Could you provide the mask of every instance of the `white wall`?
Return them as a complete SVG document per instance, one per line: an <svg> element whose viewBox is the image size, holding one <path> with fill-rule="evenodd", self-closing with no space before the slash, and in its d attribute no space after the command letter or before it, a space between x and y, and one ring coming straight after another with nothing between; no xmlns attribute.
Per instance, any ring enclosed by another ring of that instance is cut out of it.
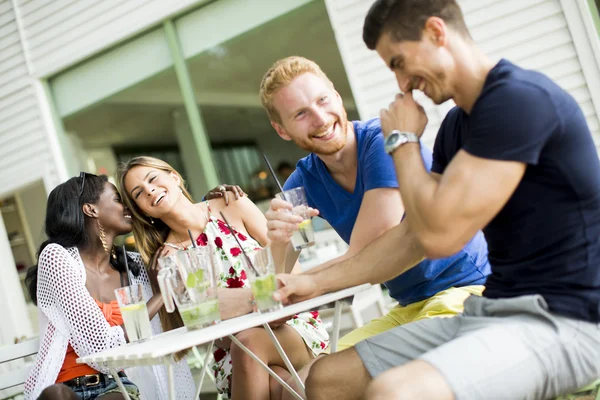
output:
<svg viewBox="0 0 600 400"><path fill-rule="evenodd" d="M18 11L22 15L24 36L28 46L28 51L34 67L33 75L44 77L57 72L105 49L117 42L130 37L153 25L159 24L165 19L189 8L199 6L208 0L45 0L17 0Z"/></svg>
<svg viewBox="0 0 600 400"><path fill-rule="evenodd" d="M42 181L38 181L20 190L16 195L18 197L25 225L28 232L28 240L33 251L31 251L33 257L46 237L44 231L44 227L46 212L47 195L46 190Z"/></svg>
<svg viewBox="0 0 600 400"><path fill-rule="evenodd" d="M60 182L65 167L60 161L56 161L56 144L49 139L44 110L40 105L40 100L43 96L43 89L39 82L32 81L29 75L29 65L20 35L20 25L12 6L11 0L0 0L0 197L13 192L18 188L43 176L51 185Z"/></svg>
<svg viewBox="0 0 600 400"><path fill-rule="evenodd" d="M596 142L600 146L600 126L598 118L600 107L600 53L597 34L593 26L589 10L584 0L459 0L468 26L475 41L494 60L505 58L523 67L538 70L548 75L571 94L578 101L584 112ZM394 76L375 52L367 49L362 40L362 29L365 16L372 2L364 0L325 0L361 118L378 117L379 110L389 105L398 89ZM423 139L425 143L432 145L439 126L446 113L452 106L451 101L438 107L418 91L418 98L426 110L429 120Z"/></svg>
<svg viewBox="0 0 600 400"><path fill-rule="evenodd" d="M2 322L0 325L0 346L14 343L15 338L23 336L31 336L33 332L29 318L24 318L28 311L22 291L21 286L8 240L5 225L0 213L0 319Z"/></svg>

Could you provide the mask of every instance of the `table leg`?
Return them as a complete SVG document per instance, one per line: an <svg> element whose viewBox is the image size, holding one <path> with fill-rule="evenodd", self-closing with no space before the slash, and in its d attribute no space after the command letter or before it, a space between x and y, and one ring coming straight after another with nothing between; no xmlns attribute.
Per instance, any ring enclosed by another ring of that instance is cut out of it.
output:
<svg viewBox="0 0 600 400"><path fill-rule="evenodd" d="M330 353L335 353L337 350L337 344L339 336L339 330L340 326L341 314L343 303L339 300L335 302L334 316L333 321L332 335L330 339Z"/></svg>
<svg viewBox="0 0 600 400"><path fill-rule="evenodd" d="M278 352L282 358L288 370L296 382L302 393L303 397L306 397L304 384L290 361L276 337L271 328L268 324L264 324L263 326L271 338Z"/></svg>
<svg viewBox="0 0 600 400"><path fill-rule="evenodd" d="M174 373L174 369L173 364L169 362L166 366L167 368L168 381L169 397L170 400L174 400L176 399L175 390Z"/></svg>
<svg viewBox="0 0 600 400"><path fill-rule="evenodd" d="M214 339L210 344L208 348L206 356L205 356L201 372L201 375L196 394L195 399L199 399L200 397L200 393L202 388L203 382L205 376L208 363L214 344Z"/></svg>
<svg viewBox="0 0 600 400"><path fill-rule="evenodd" d="M292 388L267 365L250 350L245 346L233 335L229 335L229 338L248 355L257 362L279 383L287 390L292 394L292 396L298 400L304 400L303 397L299 394Z"/></svg>
<svg viewBox="0 0 600 400"><path fill-rule="evenodd" d="M116 369L112 368L109 369L111 375L112 375L115 380L125 399L126 400L130 400L130 397L125 388L118 375L118 373Z"/></svg>

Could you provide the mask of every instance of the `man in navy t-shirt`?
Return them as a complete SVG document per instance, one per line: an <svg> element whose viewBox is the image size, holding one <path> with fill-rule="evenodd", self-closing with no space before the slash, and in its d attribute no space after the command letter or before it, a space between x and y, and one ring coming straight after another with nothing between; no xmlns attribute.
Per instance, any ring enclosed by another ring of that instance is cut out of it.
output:
<svg viewBox="0 0 600 400"><path fill-rule="evenodd" d="M493 64L474 44L456 0L376 0L367 16L362 34L369 48L375 49L394 74L403 93L380 115L386 146L392 152L406 214L406 222L388 231L355 257L329 267L326 274L279 276L284 286L278 292L279 298L295 301L406 271L419 256L443 257L456 252L482 228L487 239L492 270L482 297L472 296L466 300L462 316L424 320L400 326L314 363L305 386L308 398L441 399L548 399L574 390L600 378L600 162L585 118L575 99L544 75L519 68L505 60ZM431 174L423 163L419 139L428 121L424 111L412 98L412 90L421 90L438 105L452 98L458 106L445 119L436 138ZM365 274L360 268L365 262L379 266Z"/></svg>
<svg viewBox="0 0 600 400"><path fill-rule="evenodd" d="M330 81L316 63L301 57L290 57L276 62L266 75L261 85L261 98L276 130L282 138L293 141L299 146L312 153L297 163L296 169L285 183L284 190L304 186L309 206L317 210L349 246L347 253L317 270L352 256L390 228L399 224L404 212L392 159L385 152L379 119L349 122L340 98ZM486 243L480 231L470 242L454 253L438 260L424 260L406 273L385 282L391 296L400 303L381 319L374 320L340 339L339 350L351 347L360 341L404 323L431 317L452 316L461 311L464 300L471 294L480 294L489 270ZM275 198L267 214L271 245L275 254L284 254L283 248L291 250L290 235L297 227L293 215L283 211L292 205ZM422 146L421 155L426 166L430 168L432 158L430 150Z"/></svg>

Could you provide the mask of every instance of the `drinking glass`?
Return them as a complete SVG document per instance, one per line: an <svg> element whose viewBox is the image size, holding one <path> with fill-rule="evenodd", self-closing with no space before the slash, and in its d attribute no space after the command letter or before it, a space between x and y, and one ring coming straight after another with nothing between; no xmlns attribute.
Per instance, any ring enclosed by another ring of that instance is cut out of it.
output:
<svg viewBox="0 0 600 400"><path fill-rule="evenodd" d="M311 218L308 214L308 205L304 188L302 187L298 187L276 194L277 198L287 201L293 205L292 213L300 216L304 219L298 226L298 230L293 233L291 240L294 249L298 251L311 246L315 244L314 239L314 229L312 223Z"/></svg>
<svg viewBox="0 0 600 400"><path fill-rule="evenodd" d="M212 252L209 246L179 250L176 254L159 258L160 269L158 279L166 310L170 313L174 311L174 301L185 325L189 329L195 329L205 327L221 321L216 277Z"/></svg>
<svg viewBox="0 0 600 400"><path fill-rule="evenodd" d="M282 306L281 302L273 299L273 294L278 288L277 282L275 276L275 267L270 247L253 251L248 253L248 259L242 255L242 259L249 279L254 299L259 312L266 312L280 309ZM254 270L249 264L251 261Z"/></svg>
<svg viewBox="0 0 600 400"><path fill-rule="evenodd" d="M133 284L131 285L115 289L115 293L123 319L128 338L130 342L136 342L146 340L152 336L152 332L146 303L143 297L142 284Z"/></svg>

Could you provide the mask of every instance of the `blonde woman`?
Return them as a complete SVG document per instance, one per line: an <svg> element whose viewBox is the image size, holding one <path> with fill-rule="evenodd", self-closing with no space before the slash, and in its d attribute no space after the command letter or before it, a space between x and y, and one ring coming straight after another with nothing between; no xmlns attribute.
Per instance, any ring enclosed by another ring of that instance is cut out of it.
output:
<svg viewBox="0 0 600 400"><path fill-rule="evenodd" d="M186 189L181 175L164 161L149 157L138 157L129 161L121 172L119 180L124 201L133 213L133 230L142 259L149 265L156 266L156 258L175 249L181 249L191 246L188 229L199 246L206 246L209 242L221 261L219 275L219 296L222 318L226 319L253 312L252 297L246 273L240 259L241 250L232 235L236 235L246 252L253 252L268 244L266 220L258 208L246 197L240 197L237 201L231 202L224 212L232 226L231 230L217 217L220 211L225 209L225 202L219 198L200 203L194 203ZM233 399L245 398L262 399L281 397L281 387L273 381L270 385L269 375L235 345L223 339L214 350L215 363L213 367L219 392ZM328 335L316 312L308 312L294 316L284 323L279 324L274 331L295 368L300 368L324 351L328 344ZM285 365L263 328L252 328L235 336L285 379L290 378ZM163 326L182 326L179 315L162 313Z"/></svg>

